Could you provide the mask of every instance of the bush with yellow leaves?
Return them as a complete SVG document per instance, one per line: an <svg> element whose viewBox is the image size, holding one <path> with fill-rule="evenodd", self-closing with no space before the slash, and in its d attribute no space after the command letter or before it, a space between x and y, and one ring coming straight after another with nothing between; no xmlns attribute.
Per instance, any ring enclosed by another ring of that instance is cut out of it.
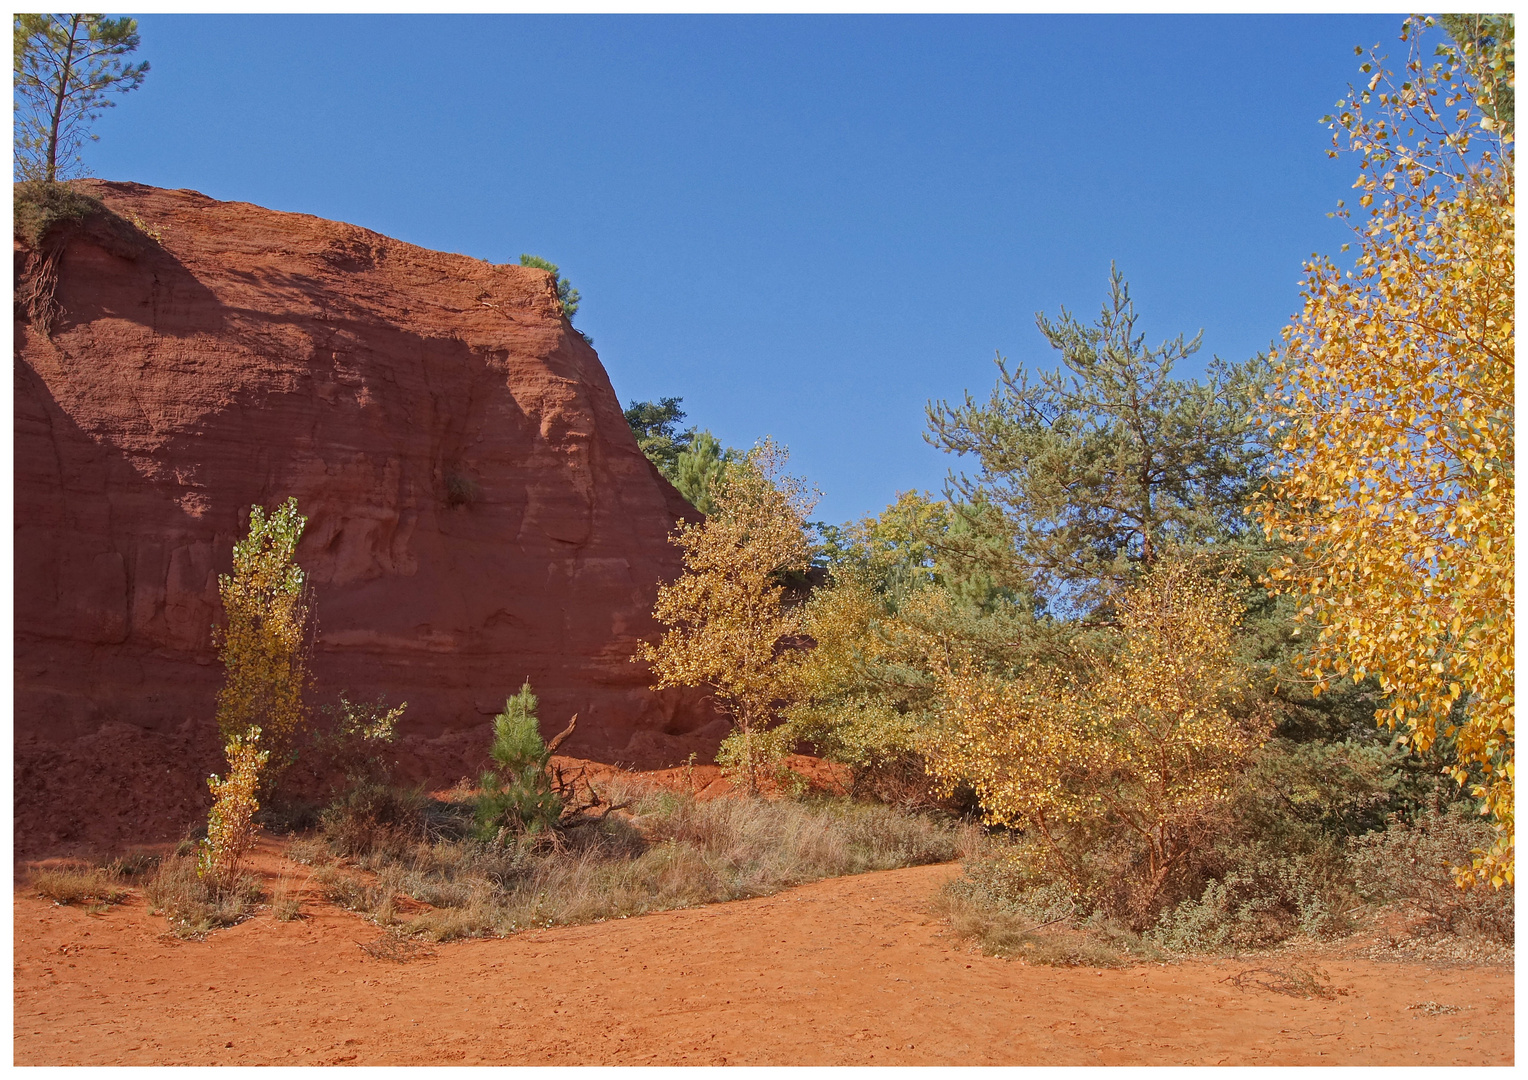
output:
<svg viewBox="0 0 1528 1080"><path fill-rule="evenodd" d="M1116 597L1117 621L1078 672L1040 666L1018 678L985 671L968 656L932 653L944 701L947 733L931 758L932 769L948 786L964 781L974 786L987 821L1025 832L1028 858L1048 864L1029 868L1040 876L1064 875L1076 899L1111 909L1139 930L1153 922L1193 855L1211 840L1214 817L1231 801L1236 779L1271 729L1265 711L1248 692L1247 674L1236 653L1235 636L1243 610L1234 588L1196 560L1160 564ZM1100 872L1103 855L1114 861Z"/></svg>
<svg viewBox="0 0 1528 1080"><path fill-rule="evenodd" d="M217 635L227 678L217 698L217 724L225 744L260 727L271 766L259 786L267 794L293 758L297 739L311 719L304 700L312 619L305 575L294 556L307 519L298 513L295 498L290 498L268 516L259 505L251 506L248 536L233 547L233 574L220 576L219 584L226 622Z"/></svg>
<svg viewBox="0 0 1528 1080"><path fill-rule="evenodd" d="M220 889L231 889L236 882L240 865L254 842L253 814L258 810L257 792L269 754L260 748L261 729L253 726L246 734L233 736L225 749L229 766L226 780L214 775L207 781L215 799L208 818L208 834L198 848L197 875Z"/></svg>
<svg viewBox="0 0 1528 1080"><path fill-rule="evenodd" d="M804 520L813 503L803 481L784 475L785 449L767 440L725 471L713 491L716 511L700 523L681 523L672 540L684 550L684 571L676 581L660 587L653 616L667 627L659 643L644 643L634 659L649 661L656 677L653 689L679 685L711 687L719 707L732 718L733 730L719 759L754 793L761 774L782 758L787 748L767 731L795 694L793 674L801 651L791 646L802 625L799 606L785 605L784 575L804 572L810 562Z"/></svg>

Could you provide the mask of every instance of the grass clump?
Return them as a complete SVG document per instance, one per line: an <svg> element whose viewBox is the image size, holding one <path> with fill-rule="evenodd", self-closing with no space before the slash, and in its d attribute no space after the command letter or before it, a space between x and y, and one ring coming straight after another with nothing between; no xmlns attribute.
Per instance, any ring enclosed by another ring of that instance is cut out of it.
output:
<svg viewBox="0 0 1528 1080"><path fill-rule="evenodd" d="M255 875L244 874L225 884L219 884L210 878L199 875L196 856L174 855L162 861L157 871L145 886L145 895L154 913L166 915L173 935L180 938L199 939L212 930L236 924L246 918L263 896L263 891Z"/></svg>
<svg viewBox="0 0 1528 1080"><path fill-rule="evenodd" d="M763 895L826 877L951 860L971 847L971 828L839 798L807 802L729 799L698 802L693 796L614 785L604 792L609 802L631 804L629 813L605 817L581 827L489 840L481 839L472 801L433 804L425 815L427 836L401 848L385 844L353 855L355 869L320 866L313 875L331 901L361 912L397 933L436 940L503 935L532 927L575 924Z"/></svg>
<svg viewBox="0 0 1528 1080"><path fill-rule="evenodd" d="M973 940L988 955L1040 965L1112 967L1160 957L1160 949L1102 906L1089 904L1062 881L1034 873L1034 852L1026 851L1024 841L997 837L988 840L965 864L966 874L948 884L935 899L934 912L948 919L957 936Z"/></svg>
<svg viewBox="0 0 1528 1080"><path fill-rule="evenodd" d="M118 873L109 868L86 866L67 866L36 869L31 874L31 886L43 897L61 905L88 904L101 907L120 903L129 896L129 891L122 887Z"/></svg>
<svg viewBox="0 0 1528 1080"><path fill-rule="evenodd" d="M303 917L301 898L293 888L290 879L284 877L271 893L270 906L272 915L277 921L290 922Z"/></svg>
<svg viewBox="0 0 1528 1080"><path fill-rule="evenodd" d="M68 183L35 180L15 183L13 195L13 235L34 250L39 250L50 233L56 226L69 222L82 222L91 214L107 212L99 200L76 190Z"/></svg>

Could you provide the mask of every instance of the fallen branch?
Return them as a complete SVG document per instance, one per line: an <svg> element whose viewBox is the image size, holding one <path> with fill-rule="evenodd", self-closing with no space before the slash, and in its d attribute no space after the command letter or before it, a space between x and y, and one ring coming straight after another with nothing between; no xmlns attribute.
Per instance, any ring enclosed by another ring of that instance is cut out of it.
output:
<svg viewBox="0 0 1528 1080"><path fill-rule="evenodd" d="M1315 997L1329 999L1349 993L1346 989L1330 986L1330 977L1325 971L1318 968L1308 970L1296 967L1286 970L1267 968L1249 969L1220 981L1230 983L1239 989L1246 989L1253 986L1289 996L1310 998Z"/></svg>

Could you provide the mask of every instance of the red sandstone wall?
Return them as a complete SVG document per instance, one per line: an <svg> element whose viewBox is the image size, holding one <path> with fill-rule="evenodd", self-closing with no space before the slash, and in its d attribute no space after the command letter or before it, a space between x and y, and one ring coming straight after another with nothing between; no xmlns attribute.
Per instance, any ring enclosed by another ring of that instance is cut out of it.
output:
<svg viewBox="0 0 1528 1080"><path fill-rule="evenodd" d="M218 761L210 730L220 672L210 634L220 615L216 581L255 501L269 507L294 494L309 522L298 556L314 583L320 633L313 667L319 701L341 690L409 701L402 756L418 779L454 780L481 762L491 716L527 677L541 697L544 728L581 716L567 753L645 765L673 762L725 731L695 694L651 693L645 666L628 662L638 640L657 631L649 615L658 582L678 573L678 553L666 538L688 506L638 451L598 356L562 319L549 274L421 249L348 225L132 184L95 182L87 186L115 212L160 236L101 218L70 229L58 268L60 316L45 336L18 314L15 332L15 686L18 828L69 835L47 806L73 752L154 761L161 741L176 800L197 802L199 778ZM451 484L472 494L468 505L450 505ZM29 253L17 244L18 279Z"/></svg>

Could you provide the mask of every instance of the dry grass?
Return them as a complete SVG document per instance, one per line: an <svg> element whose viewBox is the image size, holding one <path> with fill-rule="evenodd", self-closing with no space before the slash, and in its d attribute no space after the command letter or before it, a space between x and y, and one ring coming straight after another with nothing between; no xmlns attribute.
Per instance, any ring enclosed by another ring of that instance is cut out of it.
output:
<svg viewBox="0 0 1528 1080"><path fill-rule="evenodd" d="M76 190L66 182L26 181L14 184L13 199L13 234L34 249L40 248L52 230L61 223L82 221L92 214L106 212L104 206L99 200Z"/></svg>
<svg viewBox="0 0 1528 1080"><path fill-rule="evenodd" d="M107 868L80 865L34 869L30 877L31 885L41 896L62 905L86 903L103 906L120 903L131 894L121 886L118 874Z"/></svg>
<svg viewBox="0 0 1528 1080"><path fill-rule="evenodd" d="M248 916L264 894L258 879L252 875L242 875L231 888L221 889L197 876L195 857L176 855L164 860L145 888L145 896L157 914L164 914L169 921L171 933L180 938L199 939L211 930L236 924Z"/></svg>
<svg viewBox="0 0 1528 1080"><path fill-rule="evenodd" d="M554 843L543 838L497 845L467 838L471 806L438 806L427 826L433 839L399 847L395 837L354 859L360 871L321 865L313 875L331 901L360 912L401 934L439 940L513 933L531 927L584 923L773 893L787 887L828 877L952 860L974 843L974 829L886 808L839 799L809 802L726 799L699 802L690 796L613 785L601 793L615 803L631 801L631 813L568 831ZM349 848L357 832L347 827L335 840Z"/></svg>
<svg viewBox="0 0 1528 1080"><path fill-rule="evenodd" d="M932 907L935 913L948 919L957 936L975 942L985 955L1006 959L1020 959L1029 964L1051 966L1117 967L1156 958L1159 953L1137 935L1097 918L1079 921L1066 917L1040 922L1034 915L974 895L957 880L938 893Z"/></svg>
<svg viewBox="0 0 1528 1080"><path fill-rule="evenodd" d="M372 941L358 944L361 950L376 959L403 963L435 955L432 951L415 939L406 937L396 933L385 932Z"/></svg>
<svg viewBox="0 0 1528 1080"><path fill-rule="evenodd" d="M283 876L273 889L270 899L271 913L276 920L284 922L292 921L303 917L301 899L288 876Z"/></svg>

